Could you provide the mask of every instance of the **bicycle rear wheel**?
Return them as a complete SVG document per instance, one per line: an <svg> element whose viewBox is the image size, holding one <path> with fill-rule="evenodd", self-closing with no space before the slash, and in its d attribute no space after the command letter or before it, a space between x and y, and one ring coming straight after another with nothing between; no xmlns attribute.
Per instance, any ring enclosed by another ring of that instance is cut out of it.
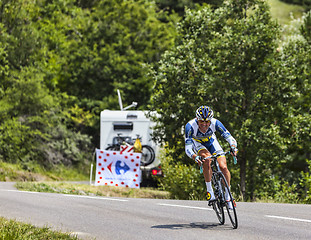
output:
<svg viewBox="0 0 311 240"><path fill-rule="evenodd" d="M148 145L142 145L142 153L141 162L141 166L146 166L152 164L155 159L155 153L152 147Z"/></svg>
<svg viewBox="0 0 311 240"><path fill-rule="evenodd" d="M113 146L109 146L104 150L115 151L120 151L120 147L112 145Z"/></svg>

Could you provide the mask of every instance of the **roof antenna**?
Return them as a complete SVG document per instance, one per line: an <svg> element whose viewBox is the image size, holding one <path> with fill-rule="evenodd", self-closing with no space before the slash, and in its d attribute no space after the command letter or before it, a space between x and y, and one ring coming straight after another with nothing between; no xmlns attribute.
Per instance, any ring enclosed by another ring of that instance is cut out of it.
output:
<svg viewBox="0 0 311 240"><path fill-rule="evenodd" d="M126 110L132 107L136 107L137 106L137 102L132 102L132 104L124 108L123 107L121 96L121 94L119 90L120 89L117 89L118 97L118 99L121 112L122 111Z"/></svg>
<svg viewBox="0 0 311 240"><path fill-rule="evenodd" d="M125 110L123 108L121 96L119 89L117 89L118 97L118 99L121 112L122 111Z"/></svg>

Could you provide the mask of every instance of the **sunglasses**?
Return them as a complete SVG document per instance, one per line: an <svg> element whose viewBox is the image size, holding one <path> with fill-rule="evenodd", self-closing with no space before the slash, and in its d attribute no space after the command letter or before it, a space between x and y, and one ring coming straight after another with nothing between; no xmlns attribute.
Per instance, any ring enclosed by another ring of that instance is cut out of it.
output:
<svg viewBox="0 0 311 240"><path fill-rule="evenodd" d="M207 121L201 120L197 120L201 123L206 122L206 123L210 123L212 121L208 120Z"/></svg>

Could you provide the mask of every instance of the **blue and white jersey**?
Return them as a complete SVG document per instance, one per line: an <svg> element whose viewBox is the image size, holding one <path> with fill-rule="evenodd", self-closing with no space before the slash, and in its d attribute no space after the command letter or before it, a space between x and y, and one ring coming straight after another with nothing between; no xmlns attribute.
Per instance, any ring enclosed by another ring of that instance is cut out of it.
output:
<svg viewBox="0 0 311 240"><path fill-rule="evenodd" d="M237 148L237 143L228 130L224 126L220 121L214 118L211 119L211 123L209 127L205 133L202 133L199 129L198 121L195 117L187 123L185 127L185 150L187 155L191 158L193 154L195 154L194 150L197 152L202 149L205 148L213 153L220 148L222 150L217 140L215 133L217 130L220 134L230 145L230 146L235 145Z"/></svg>

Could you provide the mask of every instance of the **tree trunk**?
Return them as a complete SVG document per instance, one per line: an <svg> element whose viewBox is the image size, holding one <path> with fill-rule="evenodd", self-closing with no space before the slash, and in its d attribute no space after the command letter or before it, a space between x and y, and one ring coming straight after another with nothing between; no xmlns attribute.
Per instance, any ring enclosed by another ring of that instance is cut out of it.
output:
<svg viewBox="0 0 311 240"><path fill-rule="evenodd" d="M242 194L242 199L244 202L246 195L246 160L245 153L246 152L242 151L242 154L240 158L239 157L240 169L240 190Z"/></svg>

